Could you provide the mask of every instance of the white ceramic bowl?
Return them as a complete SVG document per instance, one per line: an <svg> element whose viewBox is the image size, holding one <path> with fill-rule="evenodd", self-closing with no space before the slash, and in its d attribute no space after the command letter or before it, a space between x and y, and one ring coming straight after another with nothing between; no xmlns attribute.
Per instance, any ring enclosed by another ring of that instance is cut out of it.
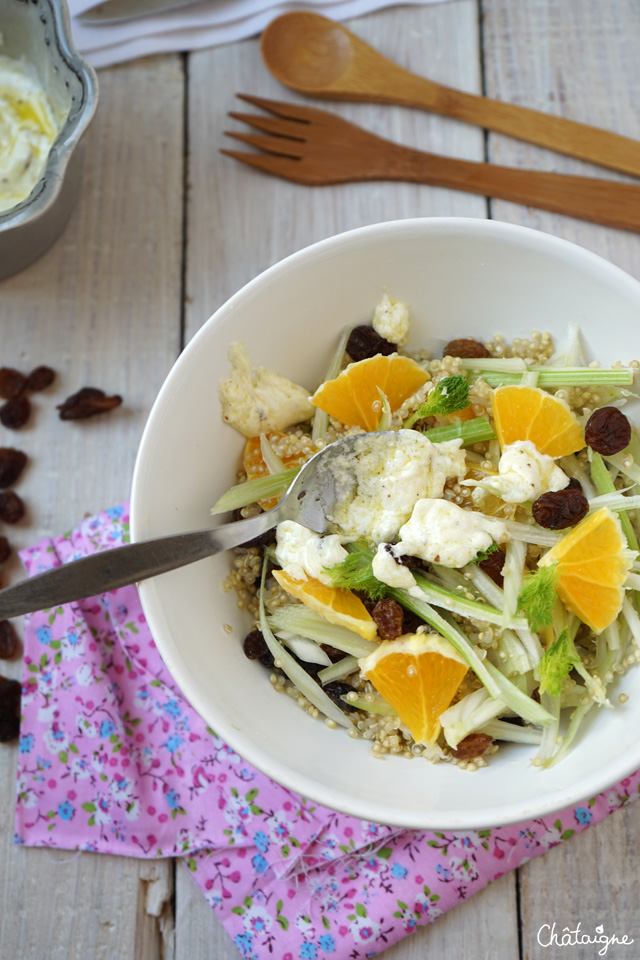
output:
<svg viewBox="0 0 640 960"><path fill-rule="evenodd" d="M562 342L569 320L579 323L592 356L606 363L640 355L640 284L616 267L577 246L535 231L492 221L460 219L421 219L383 223L342 234L304 249L264 272L225 303L195 336L172 369L154 405L139 450L132 491L132 531L136 540L208 526L210 506L233 481L244 440L221 421L216 383L228 373L227 346L232 339L245 341L253 361L282 373L313 390L322 378L342 326L367 321L383 291L410 304L412 319L411 345L438 350L453 336L528 336L532 329L549 330ZM143 583L140 590L147 618L161 654L183 692L209 725L246 759L285 786L330 807L373 821L418 828L478 828L541 816L589 797L640 767L640 669L630 673L617 687L631 696L625 707L592 711L572 752L556 767L545 772L530 766L535 747L504 746L485 768L470 774L451 765L396 758L373 760L369 746L304 715L291 699L274 694L266 671L244 657L240 643L250 625L236 607L235 595L220 590L232 557L223 554Z"/></svg>

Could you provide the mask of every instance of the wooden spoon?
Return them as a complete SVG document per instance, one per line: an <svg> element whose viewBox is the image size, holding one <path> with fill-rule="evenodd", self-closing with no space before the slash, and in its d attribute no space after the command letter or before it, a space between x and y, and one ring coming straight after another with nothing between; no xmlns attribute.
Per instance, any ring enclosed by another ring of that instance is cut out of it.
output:
<svg viewBox="0 0 640 960"><path fill-rule="evenodd" d="M464 121L609 168L640 176L640 142L590 126L530 109L463 92L431 81L406 70L371 47L343 26L317 13L297 11L280 15L268 25L261 37L261 52L267 68L283 84L302 93L323 98L388 103L420 108Z"/></svg>

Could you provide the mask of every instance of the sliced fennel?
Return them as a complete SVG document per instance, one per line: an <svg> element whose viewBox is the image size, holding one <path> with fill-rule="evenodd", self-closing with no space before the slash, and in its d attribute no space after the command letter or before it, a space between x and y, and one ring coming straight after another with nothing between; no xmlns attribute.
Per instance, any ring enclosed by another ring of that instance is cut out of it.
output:
<svg viewBox="0 0 640 960"><path fill-rule="evenodd" d="M340 679L353 673L358 669L358 658L351 656L347 656L320 671L317 676L319 681L323 685L333 680Z"/></svg>
<svg viewBox="0 0 640 960"><path fill-rule="evenodd" d="M446 610L469 618L499 625L503 625L503 616L502 611L485 603L474 600L470 600L466 597L448 590L433 583L424 576L413 571L414 578L418 589L422 595L421 599ZM526 626L526 620L514 616L511 622L522 627Z"/></svg>
<svg viewBox="0 0 640 960"><path fill-rule="evenodd" d="M493 698L484 687L467 695L443 712L439 718L447 744L453 749L469 734L475 731L489 721L508 711L506 705L500 697Z"/></svg>
<svg viewBox="0 0 640 960"><path fill-rule="evenodd" d="M333 356L325 377L325 381L335 379L339 374L342 364L348 340L353 328L349 326L342 330ZM324 439L327 432L329 421L329 415L317 407L313 419L311 438L314 442L320 439Z"/></svg>
<svg viewBox="0 0 640 960"><path fill-rule="evenodd" d="M640 504L640 497L636 496L627 497L616 490L613 479L603 458L598 452L590 450L591 474L593 481L600 496L590 501L590 509L598 509L593 505L600 501L600 506L608 506L611 510L622 511L637 508ZM639 549L638 541L630 519L626 513L620 511L619 516L623 532L626 538L629 548L635 550Z"/></svg>
<svg viewBox="0 0 640 960"><path fill-rule="evenodd" d="M454 439L462 438L464 445L488 441L494 439L496 435L487 417L480 416L473 419L436 427L424 431L424 435L433 442L442 442Z"/></svg>
<svg viewBox="0 0 640 960"><path fill-rule="evenodd" d="M331 623L313 610L301 604L285 604L272 612L267 619L269 626L276 631L283 630L298 634L316 642L328 644L356 658L366 657L377 649L378 644L364 639L349 629Z"/></svg>
<svg viewBox="0 0 640 960"><path fill-rule="evenodd" d="M276 637L282 642L300 659L306 662L317 664L327 667L331 664L331 659L317 642L288 631L276 631Z"/></svg>
<svg viewBox="0 0 640 960"><path fill-rule="evenodd" d="M211 514L214 515L243 507L262 499L266 499L284 493L299 472L300 468L294 467L279 473L253 479L233 486L222 495L211 509Z"/></svg>
<svg viewBox="0 0 640 960"><path fill-rule="evenodd" d="M357 709L384 716L397 716L392 707L385 701L380 698L369 700L361 697L355 698L349 698L348 695L341 698L344 702Z"/></svg>
<svg viewBox="0 0 640 960"><path fill-rule="evenodd" d="M283 473L286 469L285 465L281 459L276 453L271 443L265 434L261 432L260 437L260 443L261 455L267 467L269 475L278 474Z"/></svg>
<svg viewBox="0 0 640 960"><path fill-rule="evenodd" d="M267 646L275 660L279 661L282 670L308 700L314 706L326 716L342 726L352 728L352 723L348 718L315 681L297 662L274 635L267 620L264 602L264 592L267 564L266 559L263 564L259 598L259 616L260 628Z"/></svg>
<svg viewBox="0 0 640 960"><path fill-rule="evenodd" d="M581 386L628 385L633 384L634 376L632 369L622 368L558 367L527 365L523 368L506 367L510 360L493 360L481 358L474 360L463 360L460 365L483 379L492 387L521 383L524 370L538 373L538 386L544 388L581 385Z"/></svg>
<svg viewBox="0 0 640 960"><path fill-rule="evenodd" d="M378 387L378 391L382 405L382 409L380 421L379 420L378 430L383 431L391 429L392 414L388 398L386 396L382 390Z"/></svg>
<svg viewBox="0 0 640 960"><path fill-rule="evenodd" d="M543 732L536 728L529 726L522 726L499 719L492 719L482 726L478 728L478 732L487 734L496 740L508 742L506 741L524 744L540 744L543 734L549 728L545 727Z"/></svg>

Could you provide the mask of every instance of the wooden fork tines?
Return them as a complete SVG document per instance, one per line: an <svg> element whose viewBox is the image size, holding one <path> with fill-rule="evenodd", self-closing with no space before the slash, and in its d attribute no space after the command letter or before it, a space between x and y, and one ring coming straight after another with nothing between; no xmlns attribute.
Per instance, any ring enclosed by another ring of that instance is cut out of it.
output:
<svg viewBox="0 0 640 960"><path fill-rule="evenodd" d="M271 115L261 115L230 112L230 116L262 132L256 133L225 131L227 135L263 152L221 150L227 155L259 170L302 184L316 186L360 181L391 180L414 182L455 189L523 204L622 229L640 231L640 186L595 178L587 178L498 166L445 157L412 149L381 138L327 111L297 104L279 102L242 94L241 98Z"/></svg>

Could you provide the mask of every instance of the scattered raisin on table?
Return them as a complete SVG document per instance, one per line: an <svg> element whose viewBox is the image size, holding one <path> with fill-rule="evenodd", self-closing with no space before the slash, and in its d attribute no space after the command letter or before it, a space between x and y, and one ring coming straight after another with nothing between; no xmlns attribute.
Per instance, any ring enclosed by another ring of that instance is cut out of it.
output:
<svg viewBox="0 0 640 960"><path fill-rule="evenodd" d="M15 654L19 645L18 637L12 622L3 619L0 623L0 659L11 659Z"/></svg>
<svg viewBox="0 0 640 960"><path fill-rule="evenodd" d="M13 368L3 366L0 370L0 397L6 399L10 399L19 395L23 392L26 386L27 378L19 371Z"/></svg>
<svg viewBox="0 0 640 960"><path fill-rule="evenodd" d="M19 736L20 720L21 684L17 681L4 678L0 676L0 742L8 742L15 739Z"/></svg>
<svg viewBox="0 0 640 960"><path fill-rule="evenodd" d="M40 365L32 370L28 376L26 382L26 389L35 392L43 390L50 386L55 378L55 371L51 368L44 365Z"/></svg>
<svg viewBox="0 0 640 960"><path fill-rule="evenodd" d="M503 549L499 548L477 563L478 565L493 581L497 585L502 588L504 584L503 571L506 555Z"/></svg>
<svg viewBox="0 0 640 960"><path fill-rule="evenodd" d="M403 631L404 616L402 607L396 601L391 598L384 598L376 603L371 612L371 615L377 626L378 632L383 639L392 640L402 635Z"/></svg>
<svg viewBox="0 0 640 960"><path fill-rule="evenodd" d="M5 488L12 485L16 482L23 470L27 460L26 453L11 447L0 447L0 487Z"/></svg>
<svg viewBox="0 0 640 960"><path fill-rule="evenodd" d="M345 682L336 680L328 683L322 688L327 695L342 709L348 712L353 712L358 709L341 697L353 691L355 689Z"/></svg>
<svg viewBox="0 0 640 960"><path fill-rule="evenodd" d="M0 564L4 563L8 558L11 554L12 550L9 542L6 536L0 536Z"/></svg>
<svg viewBox="0 0 640 960"><path fill-rule="evenodd" d="M358 325L352 331L346 345L346 351L354 362L373 357L378 354L389 355L397 351L397 346L382 337L369 325Z"/></svg>
<svg viewBox="0 0 640 960"><path fill-rule="evenodd" d="M466 760L476 758L482 755L492 743L492 737L487 734L479 733L471 733L461 740L456 748L450 751L456 759L462 759Z"/></svg>
<svg viewBox="0 0 640 960"><path fill-rule="evenodd" d="M2 491L0 494L0 520L12 525L22 519L25 513L25 508L22 499L13 491Z"/></svg>
<svg viewBox="0 0 640 960"><path fill-rule="evenodd" d="M261 631L257 629L253 629L245 638L243 642L243 650L248 659L258 659L261 664L267 667L272 667L274 663L274 659L268 647Z"/></svg>
<svg viewBox="0 0 640 960"><path fill-rule="evenodd" d="M30 416L31 410L31 404L28 398L21 394L8 400L0 408L0 421L7 429L18 429L25 425Z"/></svg>
<svg viewBox="0 0 640 960"><path fill-rule="evenodd" d="M459 338L451 341L446 345L443 351L443 357L447 356L463 358L485 358L490 356L489 352L484 345L484 344L472 338Z"/></svg>
<svg viewBox="0 0 640 960"><path fill-rule="evenodd" d="M631 426L627 417L618 408L611 406L605 406L594 411L587 422L585 430L585 438L587 445L597 452L607 456L615 454L623 450L629 444L631 437Z"/></svg>
<svg viewBox="0 0 640 960"><path fill-rule="evenodd" d="M589 504L581 490L569 486L559 491L550 491L541 495L532 505L532 514L536 522L544 528L555 530L563 529L578 523L588 512Z"/></svg>
<svg viewBox="0 0 640 960"><path fill-rule="evenodd" d="M103 391L97 388L85 387L67 398L62 404L57 406L61 420L81 420L110 411L122 403L122 397L118 395L107 396Z"/></svg>

